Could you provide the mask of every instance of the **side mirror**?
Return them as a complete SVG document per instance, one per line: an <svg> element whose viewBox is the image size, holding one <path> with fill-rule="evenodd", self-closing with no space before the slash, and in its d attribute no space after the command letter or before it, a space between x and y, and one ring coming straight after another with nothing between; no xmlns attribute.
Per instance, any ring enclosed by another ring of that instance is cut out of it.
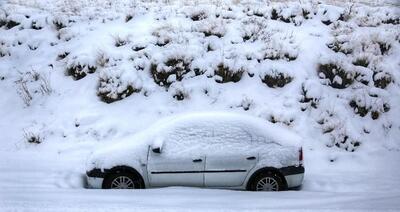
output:
<svg viewBox="0 0 400 212"><path fill-rule="evenodd" d="M161 152L161 148L159 147L155 147L157 148L152 148L152 150L155 154L156 153L160 154Z"/></svg>
<svg viewBox="0 0 400 212"><path fill-rule="evenodd" d="M163 138L161 137L157 137L154 141L154 142L151 146L152 151L155 153L156 153L160 154L162 150L163 142Z"/></svg>

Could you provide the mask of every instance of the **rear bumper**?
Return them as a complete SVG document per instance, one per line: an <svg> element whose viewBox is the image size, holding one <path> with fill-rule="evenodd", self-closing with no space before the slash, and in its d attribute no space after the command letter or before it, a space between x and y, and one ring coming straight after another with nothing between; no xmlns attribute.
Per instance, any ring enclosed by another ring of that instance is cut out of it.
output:
<svg viewBox="0 0 400 212"><path fill-rule="evenodd" d="M281 168L280 170L281 172L284 176L287 183L287 187L290 189L291 188L299 187L302 183L303 182L304 174L305 170L303 166L291 166L289 167Z"/></svg>

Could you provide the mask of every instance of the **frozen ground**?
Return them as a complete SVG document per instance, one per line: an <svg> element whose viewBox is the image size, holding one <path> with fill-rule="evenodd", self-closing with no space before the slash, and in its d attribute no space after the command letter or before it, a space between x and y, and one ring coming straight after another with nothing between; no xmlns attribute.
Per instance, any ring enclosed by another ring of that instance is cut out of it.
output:
<svg viewBox="0 0 400 212"><path fill-rule="evenodd" d="M0 1L0 211L54 211L131 210L232 211L278 209L283 210L358 210L363 211L400 210L400 88L400 8L391 4L370 6L343 3L332 5L312 1L264 4L259 1L213 1L209 4L200 4L196 1L177 1L173 4L120 0L61 1L57 0ZM85 189L83 178L85 162L90 152L114 140L132 135L167 115L191 111L228 111L253 115L296 132L304 138L306 175L302 190L273 193L260 193L184 188L169 188L134 191L106 191Z"/></svg>

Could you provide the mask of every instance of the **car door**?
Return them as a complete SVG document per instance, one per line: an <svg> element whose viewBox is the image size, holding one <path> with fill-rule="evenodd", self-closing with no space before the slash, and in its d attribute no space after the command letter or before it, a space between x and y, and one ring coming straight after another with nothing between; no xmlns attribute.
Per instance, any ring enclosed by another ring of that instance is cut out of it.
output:
<svg viewBox="0 0 400 212"><path fill-rule="evenodd" d="M230 187L241 186L244 182L247 175L257 162L258 158L258 153L251 148L251 135L239 126L236 126L232 123L221 123L218 127L214 129L213 139L210 143L214 151L210 151L206 153L205 176L205 186L210 187Z"/></svg>
<svg viewBox="0 0 400 212"><path fill-rule="evenodd" d="M176 186L193 186L200 187L204 185L203 179L203 175L205 160L204 156L200 156L191 155L193 156L184 155L182 156L178 155L164 154L167 149L164 150L159 153L154 153L150 147L149 151L148 166L148 170L149 182L151 187Z"/></svg>
<svg viewBox="0 0 400 212"><path fill-rule="evenodd" d="M193 186L200 187L204 186L205 155L203 151L204 147L202 142L211 136L212 132L210 132L203 126L182 126L168 132L165 136L160 153L155 153L150 148L148 156L148 173L150 186L154 187L169 186Z"/></svg>

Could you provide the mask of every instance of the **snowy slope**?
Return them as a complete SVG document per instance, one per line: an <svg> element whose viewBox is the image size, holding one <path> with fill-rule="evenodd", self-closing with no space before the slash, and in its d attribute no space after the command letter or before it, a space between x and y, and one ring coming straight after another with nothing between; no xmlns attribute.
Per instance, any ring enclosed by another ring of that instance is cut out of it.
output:
<svg viewBox="0 0 400 212"><path fill-rule="evenodd" d="M399 171L393 168L400 159L400 42L399 7L387 5L373 7L361 4L320 4L315 2L263 3L258 1L234 2L220 1L209 3L187 2L162 3L152 2L99 0L95 1L59 1L55 0L27 1L10 1L0 3L0 153L2 161L0 168L0 206L8 209L29 207L40 208L40 203L33 205L41 196L33 198L29 193L56 192L63 187L62 196L92 194L82 188L81 176L84 172L84 162L91 151L115 140L125 139L160 119L171 114L198 111L228 111L256 116L300 134L305 140L304 146L307 174L302 193L279 194L291 200L300 194L304 200L311 199L304 208L335 208L333 202L315 204L323 198L341 197L338 208L346 208L346 202L359 201L366 203L347 208L399 208ZM186 196L192 192L199 192L194 196L222 195L243 197L244 202L256 196L261 203L251 209L260 210L270 207L261 202L264 197L272 198L270 194L225 193L218 191L160 189L146 192L140 207L150 209L151 196L178 192L177 196ZM111 198L117 193L93 192L93 196L104 195ZM216 202L207 209L223 209ZM374 197L384 199L371 201L371 192L377 192ZM285 204L276 204L272 208L284 208ZM171 204L169 210L179 206L176 202ZM42 202L52 208L58 205ZM67 207L70 203L66 202L58 206ZM241 209L232 205L228 210Z"/></svg>

